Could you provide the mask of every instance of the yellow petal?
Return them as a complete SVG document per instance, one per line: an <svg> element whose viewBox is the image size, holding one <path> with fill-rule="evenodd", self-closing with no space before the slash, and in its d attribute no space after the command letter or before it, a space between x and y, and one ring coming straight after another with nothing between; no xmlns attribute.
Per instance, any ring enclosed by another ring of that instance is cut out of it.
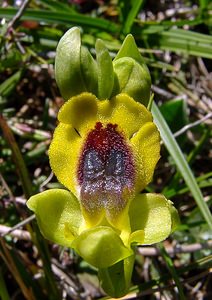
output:
<svg viewBox="0 0 212 300"><path fill-rule="evenodd" d="M79 158L80 153L79 152L81 146L82 140L72 126L68 124L60 123L57 127L54 133L53 139L50 146L49 150L49 154L50 164L52 169L60 182L71 191L77 197L79 197L79 194L77 178L77 166Z"/></svg>
<svg viewBox="0 0 212 300"><path fill-rule="evenodd" d="M77 96L73 97L64 104L61 108L58 114L58 120L62 123L69 124L78 131L81 136L89 131L94 127L97 120L98 100L93 94L85 92Z"/></svg>
<svg viewBox="0 0 212 300"><path fill-rule="evenodd" d="M137 173L136 174L136 191L138 192L144 189L146 186L152 179L155 167L160 157L160 137L159 132L156 127L154 123L148 122L142 127L136 135L131 138L130 142L135 156L136 168Z"/></svg>
<svg viewBox="0 0 212 300"><path fill-rule="evenodd" d="M137 102L126 94L120 94L115 97L108 101L109 100L102 101L98 103L99 108L98 115L101 122L108 123L117 124L119 129L124 132L124 133L127 138L131 138L133 134L137 132L146 122L152 122L152 116L150 112L141 104Z"/></svg>

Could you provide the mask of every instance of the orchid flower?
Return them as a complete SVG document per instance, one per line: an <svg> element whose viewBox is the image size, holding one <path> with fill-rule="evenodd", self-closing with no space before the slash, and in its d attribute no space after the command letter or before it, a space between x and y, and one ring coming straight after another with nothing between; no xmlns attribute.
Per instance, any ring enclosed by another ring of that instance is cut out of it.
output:
<svg viewBox="0 0 212 300"><path fill-rule="evenodd" d="M56 79L62 95L66 101L58 113L59 124L55 130L49 151L50 165L59 182L63 184L66 189L56 189L48 190L33 196L27 202L28 207L35 213L40 230L45 237L55 243L72 248L85 260L98 269L100 280L105 291L113 297L120 297L128 292L135 256L135 245L149 245L165 240L177 226L179 222L178 214L171 201L167 200L163 195L151 193L141 193L151 181L157 163L160 157L160 135L149 110L150 89L151 81L149 73L142 59L132 36L128 35L116 57L112 62L108 51L102 41L98 40L96 46L96 61L86 49L81 45L80 32L78 28L74 27L63 36L58 45L56 59Z"/></svg>

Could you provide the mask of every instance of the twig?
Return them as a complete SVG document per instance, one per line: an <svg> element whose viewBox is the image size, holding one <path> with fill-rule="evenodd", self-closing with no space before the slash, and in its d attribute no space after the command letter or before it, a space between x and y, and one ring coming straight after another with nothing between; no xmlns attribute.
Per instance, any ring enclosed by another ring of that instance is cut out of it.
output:
<svg viewBox="0 0 212 300"><path fill-rule="evenodd" d="M44 181L40 186L39 190L42 191L45 186L50 182L54 175L54 174L52 171L50 174L46 179L45 181L44 179Z"/></svg>
<svg viewBox="0 0 212 300"><path fill-rule="evenodd" d="M210 248L212 247L212 240L207 241L209 242L201 243L196 243L188 245L180 245L176 247L167 247L166 250L169 255L174 255L180 253L190 253L198 251L198 250ZM138 251L138 253L144 256L156 256L160 255L160 250L154 247L139 247L137 251Z"/></svg>
<svg viewBox="0 0 212 300"><path fill-rule="evenodd" d="M206 67L202 58L200 57L198 57L197 60L199 67L200 70L202 74L206 77L209 75L208 71Z"/></svg>
<svg viewBox="0 0 212 300"><path fill-rule="evenodd" d="M32 221L35 217L35 215L31 216L25 220L17 224L13 227L9 227L4 225L0 225L0 236L5 237L3 236L10 235L17 238L21 240L31 240L30 234L25 230L16 230L22 226L23 226ZM169 255L173 255L183 253L190 253L195 252L202 249L207 249L212 247L212 240L207 241L209 242L201 243L196 243L188 245L180 245L176 247L166 247L166 250ZM147 256L156 256L160 255L160 251L157 248L153 247L138 247L137 251L140 255Z"/></svg>
<svg viewBox="0 0 212 300"><path fill-rule="evenodd" d="M60 279L60 283L66 291L72 298L73 299L79 299L80 289L79 285L78 285L67 275L65 271L64 271L58 266L57 265L56 261L55 263L52 263L51 265L53 273Z"/></svg>
<svg viewBox="0 0 212 300"><path fill-rule="evenodd" d="M173 98L174 96L173 94L165 90L154 85L152 85L152 87L151 87L153 92L154 92L169 99L169 98Z"/></svg>
<svg viewBox="0 0 212 300"><path fill-rule="evenodd" d="M3 177L1 173L0 174L0 180L2 183L2 185L5 190L8 194L10 198L14 203L15 201L15 199L9 187Z"/></svg>
<svg viewBox="0 0 212 300"><path fill-rule="evenodd" d="M25 199L21 197L15 197L15 202L17 202L19 204L26 205L26 199Z"/></svg>
<svg viewBox="0 0 212 300"><path fill-rule="evenodd" d="M166 285L158 288L154 288L138 293L137 296L142 296L152 294L158 291L169 289L176 287L176 286L173 282L173 284ZM193 276L187 279L185 279L181 282L184 284L184 283L188 283L193 282L202 278L210 274L210 272L209 271L205 271L201 273Z"/></svg>
<svg viewBox="0 0 212 300"><path fill-rule="evenodd" d="M137 292L139 293L133 291L131 292L121 299L140 299L140 297L148 295L152 295L157 292L160 292L164 290L171 289L175 288L177 286L173 283L170 284L166 285L157 287L157 288L152 287L154 288L147 289L141 292ZM205 271L197 275L195 275L187 279L185 279L181 282L184 284L185 283L190 283L205 277L208 275L210 275L210 272L209 271ZM104 299L115 300L115 298L104 297L106 298L102 298L102 300Z"/></svg>
<svg viewBox="0 0 212 300"><path fill-rule="evenodd" d="M2 237L9 234L13 237L14 237L20 240L24 240L28 241L31 240L30 233L28 231L24 230L17 230L19 229L13 230L11 233L11 228L7 226L1 225L0 226L0 234Z"/></svg>
<svg viewBox="0 0 212 300"><path fill-rule="evenodd" d="M19 9L12 19L8 24L8 31L13 27L15 23L19 20L24 12L24 11L26 8L30 1L31 0L24 0L21 5Z"/></svg>
<svg viewBox="0 0 212 300"><path fill-rule="evenodd" d="M27 224L33 220L34 218L35 220L35 216L33 213L33 215L22 221L17 224L11 228L8 228L8 231L3 233L2 234L0 230L0 233L3 238L4 236L9 234L16 230L17 229Z"/></svg>
<svg viewBox="0 0 212 300"><path fill-rule="evenodd" d="M183 127L178 131L174 133L174 137L177 137L185 132L191 128L192 128L202 123L206 120L212 117L212 113L208 113L208 114L199 120L189 124Z"/></svg>

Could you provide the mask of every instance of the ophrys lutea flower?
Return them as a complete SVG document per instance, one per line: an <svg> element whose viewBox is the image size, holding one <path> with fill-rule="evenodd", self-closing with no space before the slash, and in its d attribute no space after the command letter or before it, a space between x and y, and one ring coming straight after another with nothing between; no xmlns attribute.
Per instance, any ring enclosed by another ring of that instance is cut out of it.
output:
<svg viewBox="0 0 212 300"><path fill-rule="evenodd" d="M50 164L58 179L69 191L55 189L44 192L30 198L28 205L36 214L39 226L45 237L57 243L74 248L78 254L95 267L99 268L101 277L103 277L107 268L112 268L118 264L123 268L126 261L131 261L125 272L131 273L134 259L134 252L133 248L135 245L150 244L164 240L172 231L175 226L176 212L170 201L166 200L164 196L156 194L139 194L151 180L155 167L160 155L160 139L158 130L153 122L151 113L141 104L136 102L126 94L120 94L110 100L99 101L95 96L89 93L82 93L81 95L73 97L63 105L58 114L59 123L54 133L53 139L49 150ZM126 293L129 283L125 287L121 292ZM108 292L119 295L120 291Z"/></svg>
<svg viewBox="0 0 212 300"><path fill-rule="evenodd" d="M61 108L58 114L59 124L55 130L49 151L50 165L58 179L68 190L56 189L43 192L30 198L27 204L29 208L35 212L40 229L46 238L56 243L73 248L88 262L99 269L99 275L104 289L112 296L120 296L126 293L129 287L134 258L134 245L152 244L164 240L176 226L178 221L177 213L171 202L161 195L157 194L140 194L152 179L154 170L160 156L160 137L150 111L143 105L129 95L138 98L143 95L145 99L143 103L147 106L149 77L136 79L137 70L140 77L147 72L141 62L136 49L132 58L127 57L127 49L135 49L129 43L124 43L125 49L121 49L114 64L114 75L110 76L111 83L110 92L104 89L103 83L106 78L102 71L92 79L91 90L69 97L73 92L69 92L68 81L63 81L65 64L57 73L59 85L68 101ZM76 63L75 67L77 79L83 80L80 64ZM89 56L83 51L76 58L82 61ZM111 95L106 99L99 100L95 92L99 95ZM100 56L98 66L102 68L106 65ZM69 77L75 83L74 73L70 71ZM92 60L92 70L99 69ZM134 70L129 74L123 74L129 70ZM105 51L99 43L100 51ZM123 60L126 64L126 68L121 64ZM85 79L89 75L85 72ZM81 90L77 87L77 93Z"/></svg>

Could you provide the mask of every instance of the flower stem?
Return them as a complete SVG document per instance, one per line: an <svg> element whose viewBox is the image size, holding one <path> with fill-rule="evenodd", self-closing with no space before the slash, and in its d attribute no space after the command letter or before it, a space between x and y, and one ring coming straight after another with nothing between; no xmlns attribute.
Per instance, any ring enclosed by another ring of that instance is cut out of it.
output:
<svg viewBox="0 0 212 300"><path fill-rule="evenodd" d="M130 256L107 268L105 268L99 269L99 273L98 273L101 284L105 292L112 297L118 298L123 296L126 295L129 289L131 280L131 277L133 269L135 257L134 253L133 255Z"/></svg>

